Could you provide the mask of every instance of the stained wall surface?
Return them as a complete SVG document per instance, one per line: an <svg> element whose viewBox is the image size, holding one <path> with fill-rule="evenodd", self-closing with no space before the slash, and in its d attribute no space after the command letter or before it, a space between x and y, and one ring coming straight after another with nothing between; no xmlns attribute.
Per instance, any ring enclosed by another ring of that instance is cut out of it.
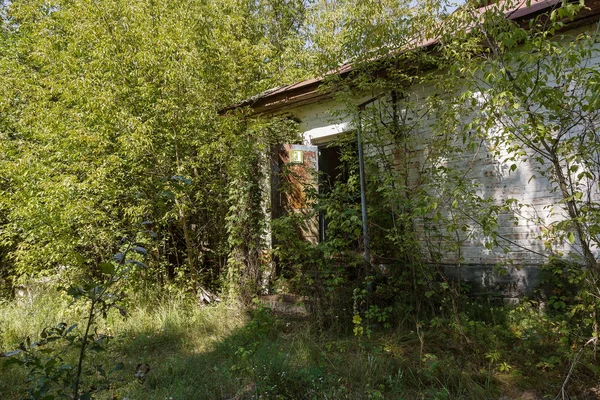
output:
<svg viewBox="0 0 600 400"><path fill-rule="evenodd" d="M498 216L497 238L498 246L486 246L489 240L475 221L469 222L466 215L468 229L462 233L461 244L457 250L444 252L441 259L436 260L449 275L469 282L476 288L494 288L506 297L516 297L523 294L530 294L539 282L538 266L546 262L549 253L542 237L545 229L551 229L551 223L565 217L560 205L561 194L550 181L536 173L536 168L531 160L506 161L498 152L492 151L491 143L482 141L476 148L465 148L463 152L455 152L442 162L446 168L465 171L466 177L474 182L478 196L500 205L511 199L522 206L502 211ZM356 112L332 99L328 99L313 103L286 109L284 113L298 119L305 145L324 145L334 140L341 134L354 134L357 125ZM408 190L419 185L421 174L426 173L426 165L428 158L428 140L432 139L431 126L435 122L429 115L413 126L408 134L412 137L409 152L401 151L390 141L368 143L366 147L367 156L386 155L398 169L408 169ZM427 106L427 99L437 93L433 85L420 85L410 88L407 102L413 108L404 110L406 119L410 120L409 112L417 119ZM578 244L564 241L552 244L552 251L566 255L581 255ZM416 230L424 235L429 226L423 221L416 221ZM600 57L596 51L595 56L585 61L590 65L600 66ZM386 97L372 103L371 107L386 108ZM575 35L584 30L595 30L597 25L580 28L571 34ZM368 141L368 117L362 121ZM440 198L440 207L448 214L448 205ZM368 99L368 94L356 99L355 103L359 104ZM499 120L496 134L502 135L502 124ZM502 267L502 273L498 273L498 266Z"/></svg>

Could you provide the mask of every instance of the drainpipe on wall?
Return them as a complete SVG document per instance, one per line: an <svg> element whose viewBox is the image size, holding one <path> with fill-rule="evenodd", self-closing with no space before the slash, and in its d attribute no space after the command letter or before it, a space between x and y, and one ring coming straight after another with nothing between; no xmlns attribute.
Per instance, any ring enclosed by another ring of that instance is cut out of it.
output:
<svg viewBox="0 0 600 400"><path fill-rule="evenodd" d="M382 97L386 94L383 93L362 103L357 106L358 114L357 140L359 163L359 172L361 196L361 203L362 223L364 247L364 258L367 264L371 264L369 239L368 228L367 208L366 201L366 185L365 176L364 155L361 136L362 136L362 127L361 114L364 110L366 106Z"/></svg>
<svg viewBox="0 0 600 400"><path fill-rule="evenodd" d="M357 138L357 142L359 162L359 175L360 181L361 203L362 223L364 247L364 258L367 264L371 263L370 254L367 213L366 198L365 169L364 164L364 156L361 138L362 130L361 113L364 109L365 103L358 106L358 115Z"/></svg>

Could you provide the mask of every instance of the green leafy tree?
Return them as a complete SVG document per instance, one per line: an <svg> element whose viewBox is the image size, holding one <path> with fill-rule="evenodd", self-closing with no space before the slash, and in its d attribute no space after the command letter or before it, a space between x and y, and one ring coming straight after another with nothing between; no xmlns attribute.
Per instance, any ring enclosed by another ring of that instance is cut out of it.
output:
<svg viewBox="0 0 600 400"><path fill-rule="evenodd" d="M87 0L46 2L17 0L3 5L1 57L0 108L0 239L4 271L9 271L16 280L54 271L61 266L76 274L96 274L95 266L113 251L113 242L141 222L150 220L162 243L151 249L147 278L156 282L191 275L193 285L217 283L229 251L226 219L230 206L229 187L235 174L237 151L229 151L244 145L233 120L223 121L216 111L272 86L283 77L301 43L296 39L303 16L302 2L185 1L173 2L111 0L100 5Z"/></svg>

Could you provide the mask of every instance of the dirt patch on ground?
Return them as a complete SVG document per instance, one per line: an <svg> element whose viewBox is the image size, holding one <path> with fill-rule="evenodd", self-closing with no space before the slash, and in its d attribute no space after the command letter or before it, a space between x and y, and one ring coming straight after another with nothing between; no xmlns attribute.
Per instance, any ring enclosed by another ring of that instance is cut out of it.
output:
<svg viewBox="0 0 600 400"><path fill-rule="evenodd" d="M272 309L274 313L283 315L299 317L305 317L309 315L308 311L305 304L308 300L308 298L304 296L293 295L289 294L277 294L275 295L264 295L259 297L260 303Z"/></svg>

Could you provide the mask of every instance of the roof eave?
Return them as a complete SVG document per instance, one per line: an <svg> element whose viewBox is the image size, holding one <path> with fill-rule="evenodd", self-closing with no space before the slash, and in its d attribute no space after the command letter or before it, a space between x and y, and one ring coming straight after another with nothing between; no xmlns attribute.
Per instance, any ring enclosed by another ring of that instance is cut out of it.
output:
<svg viewBox="0 0 600 400"><path fill-rule="evenodd" d="M341 65L338 69L320 77L313 78L290 85L284 86L264 92L252 98L218 111L222 115L229 113L237 109L248 107L252 108L252 115L272 113L277 112L285 107L302 105L331 97L332 91L325 91L320 88L327 78L333 76L345 77L355 70L354 66L350 63ZM510 20L519 23L539 15L545 13L562 2L562 0L542 0L536 2L527 8L519 8L506 12L506 17ZM586 5L586 9L576 15L575 19L567 24L570 29L597 21L600 17L600 0L591 0ZM432 49L439 41L431 39L419 44L412 50L425 50ZM490 4L486 9L495 6Z"/></svg>

